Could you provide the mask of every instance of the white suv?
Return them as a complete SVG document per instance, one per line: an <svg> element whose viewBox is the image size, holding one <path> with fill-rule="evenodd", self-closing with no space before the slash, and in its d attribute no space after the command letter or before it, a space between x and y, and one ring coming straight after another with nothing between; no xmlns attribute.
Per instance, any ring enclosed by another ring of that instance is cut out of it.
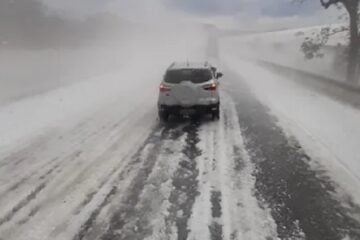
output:
<svg viewBox="0 0 360 240"><path fill-rule="evenodd" d="M211 114L214 119L218 119L219 115L220 97L219 99L218 79L222 77L222 73L218 72L215 67L211 66L208 62L198 63L180 62L180 63L172 63L166 72L163 80L160 85L160 90L158 102L158 106L159 116L162 121L167 121L171 114L180 115L192 115L201 113L206 114Z"/></svg>

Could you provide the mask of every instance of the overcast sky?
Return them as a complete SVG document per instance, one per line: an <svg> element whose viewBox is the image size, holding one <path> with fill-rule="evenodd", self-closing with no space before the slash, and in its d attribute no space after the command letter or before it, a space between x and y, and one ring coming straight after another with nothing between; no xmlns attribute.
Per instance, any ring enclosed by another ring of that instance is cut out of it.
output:
<svg viewBox="0 0 360 240"><path fill-rule="evenodd" d="M231 15L236 14L240 12L246 11L247 8L254 8L263 15L272 16L285 16L309 14L315 13L320 7L319 1L309 0L303 4L296 4L291 0L173 0L173 6L176 6L186 11L191 12L195 14L202 14Z"/></svg>
<svg viewBox="0 0 360 240"><path fill-rule="evenodd" d="M203 19L227 27L245 27L262 26L266 28L270 25L274 28L278 25L279 28L289 26L315 25L331 21L335 21L339 14L335 9L323 10L320 5L320 0L308 0L301 4L297 4L292 0L42 0L51 8L73 17L79 17L96 12L103 11L112 11L126 18L134 20L143 19L147 20L179 17L186 18Z"/></svg>
<svg viewBox="0 0 360 240"><path fill-rule="evenodd" d="M77 12L81 14L95 11L105 9L110 5L114 4L114 5L118 4L125 8L126 8L127 4L130 8L135 5L141 7L141 5L147 6L151 5L163 5L169 8L169 10L180 10L194 14L203 15L233 15L247 10L247 8L256 8L261 14L271 16L287 16L309 14L315 13L316 11L320 9L320 1L314 0L309 0L302 4L294 4L292 0L43 0L45 3L73 13Z"/></svg>

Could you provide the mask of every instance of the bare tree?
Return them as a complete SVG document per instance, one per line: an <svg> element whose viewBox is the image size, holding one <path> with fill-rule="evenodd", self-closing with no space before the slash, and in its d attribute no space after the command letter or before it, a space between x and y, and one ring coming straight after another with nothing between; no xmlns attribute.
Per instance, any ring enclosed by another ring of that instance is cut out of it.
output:
<svg viewBox="0 0 360 240"><path fill-rule="evenodd" d="M333 32L326 28L322 29L321 33L317 35L315 40L313 39L307 38L303 44L301 49L305 52L306 57L311 58L315 56L322 56L322 54L319 54L319 50L323 44L324 45L331 35L335 34L342 31L349 31L349 45L348 49L347 70L347 81L352 84L358 83L358 77L357 70L359 54L360 43L359 42L360 38L359 33L359 0L320 0L321 5L327 10L330 6L335 6L340 8L343 7L346 9L348 15L349 23L349 27L343 27L340 29L335 29ZM302 2L305 0L299 0Z"/></svg>

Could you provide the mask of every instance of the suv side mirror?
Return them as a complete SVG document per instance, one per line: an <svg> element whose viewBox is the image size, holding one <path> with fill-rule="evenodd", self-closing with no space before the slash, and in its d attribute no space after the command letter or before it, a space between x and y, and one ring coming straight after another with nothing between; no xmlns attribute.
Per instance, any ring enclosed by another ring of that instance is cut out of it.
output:
<svg viewBox="0 0 360 240"><path fill-rule="evenodd" d="M216 78L219 79L219 78L223 77L223 73L219 72L216 74Z"/></svg>

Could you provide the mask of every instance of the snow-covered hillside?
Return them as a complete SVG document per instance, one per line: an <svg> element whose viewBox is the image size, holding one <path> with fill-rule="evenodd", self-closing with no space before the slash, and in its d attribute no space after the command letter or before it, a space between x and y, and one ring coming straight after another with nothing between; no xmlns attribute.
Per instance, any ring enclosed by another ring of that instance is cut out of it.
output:
<svg viewBox="0 0 360 240"><path fill-rule="evenodd" d="M345 45L347 41L347 36L346 32L339 33L332 36L322 51L324 54L324 58L317 58L310 60L306 59L301 49L301 45L306 37L313 37L320 32L321 28L325 27L329 27L332 29L337 28L341 25L332 25L328 26L318 26L303 28L261 33L248 34L239 36L225 37L221 40L223 41L222 47L229 52L235 52L239 56L250 59L256 59L268 61L293 68L310 72L342 81L345 79L345 68L336 61L336 57L342 52L337 50L336 46L339 44Z"/></svg>

